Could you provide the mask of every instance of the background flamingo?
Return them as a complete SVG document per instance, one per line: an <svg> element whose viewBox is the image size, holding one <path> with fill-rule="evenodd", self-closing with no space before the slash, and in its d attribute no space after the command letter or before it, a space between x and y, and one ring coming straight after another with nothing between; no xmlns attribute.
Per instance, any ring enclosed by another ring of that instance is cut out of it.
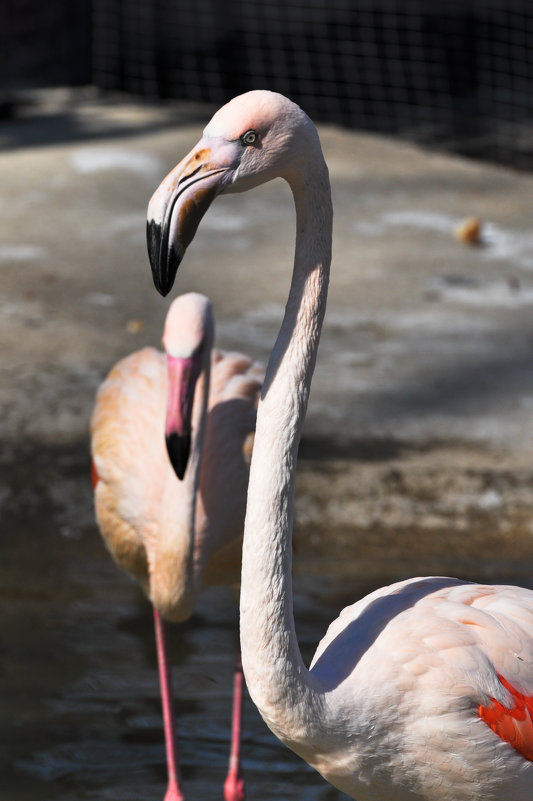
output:
<svg viewBox="0 0 533 801"><path fill-rule="evenodd" d="M165 801L178 801L183 795L179 771L164 618L181 622L189 617L202 584L238 583L247 481L257 399L262 377L260 368L243 354L212 351L214 335L212 307L208 299L193 292L175 299L168 312L163 339L166 354L147 347L117 362L99 389L91 423L96 517L105 542L118 565L137 579L153 605L162 698L169 779ZM225 786L225 801L240 801L244 796L239 753L242 694L242 673L238 656L236 669L230 764ZM179 481L169 459L170 454L176 472L184 479Z"/></svg>
<svg viewBox="0 0 533 801"><path fill-rule="evenodd" d="M288 180L296 206L296 246L292 282L283 322L269 362L258 413L244 536L241 596L241 642L244 670L250 692L271 731L337 787L360 801L491 801L531 799L533 779L533 592L515 587L479 585L448 578L415 578L383 588L345 609L327 630L308 671L302 662L294 627L291 578L291 540L296 456L325 309L331 254L332 211L328 173L315 127L301 109L279 94L257 91L237 97L214 115L199 143L169 175L151 199L148 211L148 243L155 284L164 295L170 290L180 260L211 200L221 192L246 190L278 176Z"/></svg>

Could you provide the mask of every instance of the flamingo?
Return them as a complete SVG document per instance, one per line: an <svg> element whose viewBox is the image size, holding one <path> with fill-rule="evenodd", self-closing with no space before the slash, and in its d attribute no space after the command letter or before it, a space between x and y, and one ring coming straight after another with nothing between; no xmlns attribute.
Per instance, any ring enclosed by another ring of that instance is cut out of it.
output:
<svg viewBox="0 0 533 801"><path fill-rule="evenodd" d="M179 765L164 618L178 623L189 618L202 584L238 584L251 441L255 424L256 401L262 378L261 367L243 354L213 351L214 325L211 302L202 295L191 293L175 298L167 313L163 337L164 353L152 348L141 349L118 362L99 388L91 422L93 470L96 517L104 540L118 566L137 579L153 606L169 780L164 801L184 801ZM225 801L244 801L244 787L240 757L240 736L243 681L239 654L235 669L230 762L224 789Z"/></svg>
<svg viewBox="0 0 533 801"><path fill-rule="evenodd" d="M155 191L148 208L148 244L155 284L163 295L170 291L178 266L204 212L218 193L243 191L280 176L291 186L296 210L296 240L293 275L283 321L268 364L257 415L256 435L251 465L243 548L240 612L242 660L248 689L264 720L279 739L321 773L333 785L359 801L527 801L533 796L533 591L517 587L483 585L446 577L413 578L379 589L343 610L320 642L309 669L303 663L295 633L291 581L291 545L296 457L325 309L331 256L332 210L328 172L315 126L299 107L279 94L254 90L232 100L215 114L197 144Z"/></svg>

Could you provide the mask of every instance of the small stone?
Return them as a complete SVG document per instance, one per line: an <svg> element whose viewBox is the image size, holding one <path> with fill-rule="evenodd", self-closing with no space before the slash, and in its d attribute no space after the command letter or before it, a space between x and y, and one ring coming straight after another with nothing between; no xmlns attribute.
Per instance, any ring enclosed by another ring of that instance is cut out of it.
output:
<svg viewBox="0 0 533 801"><path fill-rule="evenodd" d="M127 322L126 329L129 334L138 334L144 330L144 324L142 320L138 319L132 319Z"/></svg>
<svg viewBox="0 0 533 801"><path fill-rule="evenodd" d="M475 217L470 217L461 222L454 230L454 234L457 239L462 242L469 245L478 245L481 241L482 224L480 219Z"/></svg>

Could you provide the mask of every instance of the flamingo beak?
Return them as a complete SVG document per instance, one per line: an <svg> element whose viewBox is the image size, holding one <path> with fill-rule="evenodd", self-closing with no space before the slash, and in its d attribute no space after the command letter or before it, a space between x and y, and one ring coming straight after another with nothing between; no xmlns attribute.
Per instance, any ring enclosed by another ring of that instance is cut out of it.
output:
<svg viewBox="0 0 533 801"><path fill-rule="evenodd" d="M154 284L161 295L166 296L172 288L177 271L186 249L193 239L200 222L213 200L231 181L234 168L240 154L235 142L212 138L203 138L197 145L165 178L150 200L147 218L147 243Z"/></svg>
<svg viewBox="0 0 533 801"><path fill-rule="evenodd" d="M168 455L173 468L178 478L182 480L185 474L189 457L191 444L192 412L196 384L202 368L201 352L196 352L190 357L177 357L167 354L167 373L168 377L167 394L167 407L165 429L165 438Z"/></svg>

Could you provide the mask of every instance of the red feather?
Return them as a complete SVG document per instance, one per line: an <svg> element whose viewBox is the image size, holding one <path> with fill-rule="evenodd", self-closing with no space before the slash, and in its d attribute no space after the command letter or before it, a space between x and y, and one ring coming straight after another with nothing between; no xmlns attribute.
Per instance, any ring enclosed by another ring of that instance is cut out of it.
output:
<svg viewBox="0 0 533 801"><path fill-rule="evenodd" d="M497 674L500 682L512 696L514 703L513 707L507 708L495 699L491 697L491 703L485 706L479 705L478 711L481 718L501 739L507 742L527 760L533 761L533 696L525 696L514 687L501 675Z"/></svg>
<svg viewBox="0 0 533 801"><path fill-rule="evenodd" d="M93 460L91 460L91 482L93 490L95 490L100 478L97 471Z"/></svg>

